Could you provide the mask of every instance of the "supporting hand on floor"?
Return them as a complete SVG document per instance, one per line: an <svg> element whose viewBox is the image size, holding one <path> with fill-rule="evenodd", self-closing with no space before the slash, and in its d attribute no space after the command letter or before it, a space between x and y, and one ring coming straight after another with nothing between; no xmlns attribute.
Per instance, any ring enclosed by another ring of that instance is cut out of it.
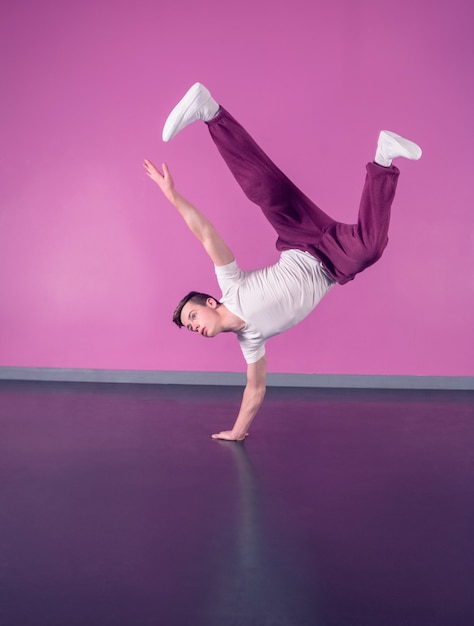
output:
<svg viewBox="0 0 474 626"><path fill-rule="evenodd" d="M243 441L250 434L248 433L243 434L245 435L240 435L236 436L233 432L234 431L223 431L217 434L213 434L211 438L216 439L231 441Z"/></svg>

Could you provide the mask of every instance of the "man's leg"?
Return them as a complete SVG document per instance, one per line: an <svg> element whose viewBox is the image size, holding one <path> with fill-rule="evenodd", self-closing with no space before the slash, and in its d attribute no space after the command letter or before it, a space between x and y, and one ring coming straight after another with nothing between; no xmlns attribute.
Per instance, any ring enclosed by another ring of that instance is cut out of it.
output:
<svg viewBox="0 0 474 626"><path fill-rule="evenodd" d="M377 261L381 256L388 242L388 233L391 211L391 207L395 194L400 170L394 166L386 167L373 163L368 163L366 167L367 172L360 204L357 224L351 225L335 222L326 232L317 247L316 255L325 265L328 271L340 284L344 284L351 280L359 273Z"/></svg>
<svg viewBox="0 0 474 626"><path fill-rule="evenodd" d="M336 223L297 188L269 158L246 131L222 106L215 117L207 122L212 139L236 180L248 198L259 206L278 234L277 249L282 250L315 248L326 231Z"/></svg>
<svg viewBox="0 0 474 626"><path fill-rule="evenodd" d="M422 156L422 150L417 144L390 131L380 131L374 162L367 165L367 173L359 209L358 222L353 226L337 223L330 227L318 245L318 255L338 282L342 284L351 280L359 273L377 261L381 256L388 242L388 231L390 219L391 206L394 198L400 170L392 165L392 159L399 157L416 160Z"/></svg>
<svg viewBox="0 0 474 626"><path fill-rule="evenodd" d="M202 84L196 83L186 93L170 113L165 123L162 136L164 141L169 141L184 128L195 121L202 120L208 124L210 133L217 147L237 181L249 199L260 206L265 215L278 234L277 249L307 249L309 245L316 246L325 231L335 222L322 211L294 185L268 157L244 129L226 110L219 106L210 93Z"/></svg>

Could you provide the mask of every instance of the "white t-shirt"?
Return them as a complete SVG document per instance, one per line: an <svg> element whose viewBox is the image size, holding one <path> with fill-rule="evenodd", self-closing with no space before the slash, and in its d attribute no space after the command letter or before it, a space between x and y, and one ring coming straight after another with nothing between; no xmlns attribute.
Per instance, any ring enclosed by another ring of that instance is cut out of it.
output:
<svg viewBox="0 0 474 626"><path fill-rule="evenodd" d="M245 359L248 364L257 362L265 353L265 340L290 328L304 319L315 307L335 282L325 272L321 262L308 253L297 250L289 250L281 253L280 259L274 266L252 271L241 270L235 261L223 266L215 267L217 279L222 292L221 302L234 314L245 321L246 325L243 330L236 333Z"/></svg>

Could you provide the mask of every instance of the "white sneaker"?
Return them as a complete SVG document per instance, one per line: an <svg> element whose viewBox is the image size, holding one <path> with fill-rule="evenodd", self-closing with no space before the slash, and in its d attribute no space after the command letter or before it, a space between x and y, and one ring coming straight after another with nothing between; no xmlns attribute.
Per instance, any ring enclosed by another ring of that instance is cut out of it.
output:
<svg viewBox="0 0 474 626"><path fill-rule="evenodd" d="M195 83L174 108L169 115L165 123L162 134L163 141L168 142L179 132L189 124L197 120L208 121L214 118L219 109L219 106L205 86L199 83Z"/></svg>
<svg viewBox="0 0 474 626"><path fill-rule="evenodd" d="M391 165L392 159L399 157L403 157L413 160L417 160L421 158L422 154L422 150L417 144L390 131L381 131L379 137L375 159L375 163L387 167Z"/></svg>

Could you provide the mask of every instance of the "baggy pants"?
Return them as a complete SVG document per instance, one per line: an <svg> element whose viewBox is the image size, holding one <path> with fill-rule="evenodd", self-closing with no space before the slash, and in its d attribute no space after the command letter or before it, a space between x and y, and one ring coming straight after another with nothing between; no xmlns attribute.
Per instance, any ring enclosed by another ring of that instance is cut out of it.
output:
<svg viewBox="0 0 474 626"><path fill-rule="evenodd" d="M338 222L327 215L296 187L268 157L245 130L222 106L216 117L207 123L212 138L233 175L248 198L259 206L278 234L276 245L278 250L297 249L308 252L320 260L331 277L340 284L345 284L380 258L387 244L391 207L394 198L399 172L395 166L385 167L372 163L367 164L365 182L361 198L357 223L351 225Z"/></svg>

